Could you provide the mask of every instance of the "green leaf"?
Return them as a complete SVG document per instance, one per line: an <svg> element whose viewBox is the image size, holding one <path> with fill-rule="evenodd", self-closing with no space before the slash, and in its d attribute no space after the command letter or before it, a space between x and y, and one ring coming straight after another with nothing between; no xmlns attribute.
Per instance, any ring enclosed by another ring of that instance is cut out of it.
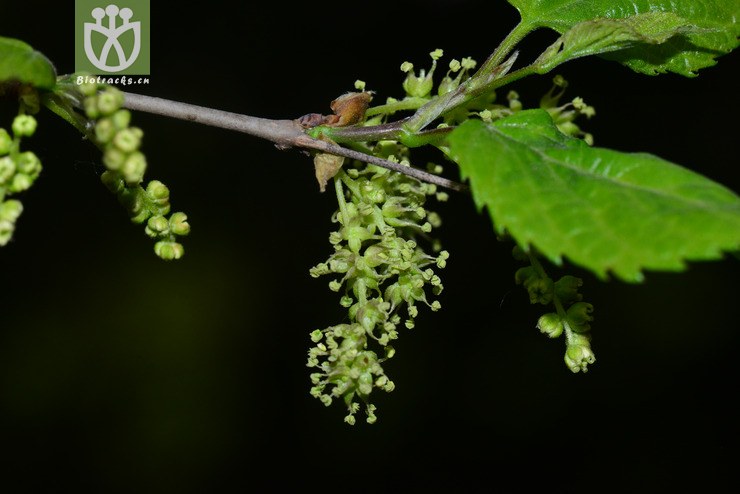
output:
<svg viewBox="0 0 740 494"><path fill-rule="evenodd" d="M639 43L655 45L663 43L674 36L705 31L693 26L684 19L670 12L652 12L619 19L609 19L605 18L581 22L566 31L554 44L550 46L536 62L543 72L547 72L556 66L569 60L585 56L601 54L633 47Z"/></svg>
<svg viewBox="0 0 740 494"><path fill-rule="evenodd" d="M554 263L561 264L563 256L604 279L610 272L624 281L637 282L642 281L642 269L676 271L685 270L685 261L719 260L725 252L740 248L740 197L723 186L687 169L647 153L626 153L588 146L584 141L560 134L546 110L526 110L490 124L475 120L466 121L449 135L450 155L459 165L463 179L469 178L473 197L478 208L487 207L497 231L510 234L523 249L532 246Z"/></svg>
<svg viewBox="0 0 740 494"><path fill-rule="evenodd" d="M51 90L56 82L56 71L52 63L42 54L20 40L0 36L0 82L16 81L28 84L40 89Z"/></svg>
<svg viewBox="0 0 740 494"><path fill-rule="evenodd" d="M696 76L695 71L716 64L715 58L732 50L738 46L740 27L737 21L740 16L740 0L508 0L511 4L519 10L524 28L532 30L543 26L564 34L579 23L601 19L623 19L643 14L671 13L695 28L692 32L684 32L659 44L641 43L636 46L603 55L606 58L621 62L636 71L652 75L659 73L673 72L686 76Z"/></svg>

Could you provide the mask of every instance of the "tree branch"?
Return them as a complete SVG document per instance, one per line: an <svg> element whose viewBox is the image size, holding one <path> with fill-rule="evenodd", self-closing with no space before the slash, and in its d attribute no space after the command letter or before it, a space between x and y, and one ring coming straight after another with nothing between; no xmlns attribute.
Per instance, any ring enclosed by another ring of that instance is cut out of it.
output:
<svg viewBox="0 0 740 494"><path fill-rule="evenodd" d="M468 191L468 186L409 166L403 165L343 147L331 142L316 139L306 134L303 128L295 120L279 120L267 119L235 113L154 97L124 92L124 107L133 110L146 112L240 132L274 142L279 149L286 149L294 147L311 149L369 163L410 176L422 181L457 191Z"/></svg>

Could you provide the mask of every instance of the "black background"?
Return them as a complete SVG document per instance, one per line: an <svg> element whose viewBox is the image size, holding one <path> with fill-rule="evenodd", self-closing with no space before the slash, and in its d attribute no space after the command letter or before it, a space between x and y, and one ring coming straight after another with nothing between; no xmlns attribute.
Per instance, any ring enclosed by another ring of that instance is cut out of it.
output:
<svg viewBox="0 0 740 494"><path fill-rule="evenodd" d="M277 151L270 143L228 131L137 113L133 122L144 129L149 179L158 178L171 187L173 208L187 212L193 228L183 260L169 264L156 258L142 228L133 224L100 182L100 153L64 122L46 112L35 136L24 143L39 155L45 168L36 185L22 196L25 207L13 241L0 252L0 471L0 489L9 492L156 492L271 491L287 487L363 492L436 487L452 492L529 492L542 485L550 492L730 492L736 484L737 419L738 261L734 260L692 264L685 274L649 273L643 286L601 281L573 266L568 271L583 276L585 297L596 306L593 345L598 360L589 373L573 375L562 362L564 342L545 339L534 327L540 311L514 283L510 245L496 241L487 217L476 212L469 197L453 194L449 203L436 206L445 223L438 233L450 255L440 313L421 312L415 329L403 332L386 370L398 386L392 394L374 393L379 423L346 426L341 405L325 408L308 394L310 385L305 360L311 330L341 322L344 314L326 280L311 279L308 269L328 256L334 196L318 192L309 158L296 151ZM425 67L431 50L443 47L448 58L470 56L481 62L517 21L516 11L505 2L444 0L423 2L309 3L157 3L152 6L151 84L132 91L268 118L294 118L309 112L328 112L328 103L362 78L379 99L401 96L402 61ZM612 62L589 58L569 63L558 70L570 81L569 96L581 95L598 113L587 125L598 145L626 151L648 151L698 171L738 192L737 125L737 53L690 79L672 75L648 78ZM48 56L61 74L74 71L72 2L2 2L0 35L21 38ZM516 83L525 105L534 105L550 85L550 75ZM524 41L520 60L530 60L555 37L543 30ZM6 128L15 109L4 101L2 113Z"/></svg>

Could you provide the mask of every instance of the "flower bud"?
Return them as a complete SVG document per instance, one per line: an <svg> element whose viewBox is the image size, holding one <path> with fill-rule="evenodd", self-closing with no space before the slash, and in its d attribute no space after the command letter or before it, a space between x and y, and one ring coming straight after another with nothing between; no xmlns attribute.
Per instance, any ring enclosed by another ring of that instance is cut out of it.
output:
<svg viewBox="0 0 740 494"><path fill-rule="evenodd" d="M187 215L182 212L176 212L171 215L169 222L169 227L172 232L176 235L181 236L187 236L190 232L190 226L187 220Z"/></svg>
<svg viewBox="0 0 740 494"><path fill-rule="evenodd" d="M309 272L312 277L317 278L320 276L327 274L331 272L329 268L327 263L321 263L311 268Z"/></svg>
<svg viewBox="0 0 740 494"><path fill-rule="evenodd" d="M365 250L364 255L365 262L368 267L373 268L380 266L388 261L388 256L386 252L386 248L379 244L375 244L370 246Z"/></svg>
<svg viewBox="0 0 740 494"><path fill-rule="evenodd" d="M352 226L343 228L342 233L347 242L349 247L352 252L359 253L363 241L368 239L373 236L368 230L368 229L362 226Z"/></svg>
<svg viewBox="0 0 740 494"><path fill-rule="evenodd" d="M182 245L176 242L164 241L159 241L154 245L155 254L159 257L164 260L173 260L181 258L184 254L184 249Z"/></svg>
<svg viewBox="0 0 740 494"><path fill-rule="evenodd" d="M10 221L4 220L0 220L0 246L5 246L11 239L13 235L15 228L15 223Z"/></svg>
<svg viewBox="0 0 740 494"><path fill-rule="evenodd" d="M120 168L124 179L128 185L137 185L142 181L147 165L145 157L141 152L136 151L128 156Z"/></svg>
<svg viewBox="0 0 740 494"><path fill-rule="evenodd" d="M568 345L564 358L565 363L571 371L575 373L580 371L587 372L587 366L594 363L596 359L594 354L587 339L576 335L577 337L572 343Z"/></svg>
<svg viewBox="0 0 740 494"><path fill-rule="evenodd" d="M513 112L520 111L523 107L523 105L519 99L519 94L515 91L511 90L507 95L507 99L509 103L509 107Z"/></svg>
<svg viewBox="0 0 740 494"><path fill-rule="evenodd" d="M125 186L123 180L119 173L111 171L105 171L101 176L101 180L106 187L114 194L118 194L124 190Z"/></svg>
<svg viewBox="0 0 740 494"><path fill-rule="evenodd" d="M85 82L77 86L79 92L84 96L90 97L96 94L98 89L98 84L95 82Z"/></svg>
<svg viewBox="0 0 740 494"><path fill-rule="evenodd" d="M165 235L169 234L169 222L164 216L156 215L149 218L147 224L145 231L150 237L155 238Z"/></svg>
<svg viewBox="0 0 740 494"><path fill-rule="evenodd" d="M569 275L565 275L558 280L554 285L554 291L558 298L565 304L567 304L582 300L582 295L578 293L578 289L582 286L583 282L582 279Z"/></svg>
<svg viewBox="0 0 740 494"><path fill-rule="evenodd" d="M7 154L11 151L13 140L9 134L4 128L0 128L0 156L3 156Z"/></svg>
<svg viewBox="0 0 740 494"><path fill-rule="evenodd" d="M16 173L13 177L11 182L8 188L10 192L16 193L24 191L28 189L33 183L33 179L29 175L22 173Z"/></svg>
<svg viewBox="0 0 740 494"><path fill-rule="evenodd" d="M532 266L527 266L518 269L515 273L515 283L526 286L530 279L534 279L538 277L538 275L535 270Z"/></svg>
<svg viewBox="0 0 740 494"><path fill-rule="evenodd" d="M593 320L591 314L593 311L593 305L585 302L575 302L567 311L568 323L573 331L577 333L584 333L590 331L590 326L589 322Z"/></svg>
<svg viewBox="0 0 740 494"><path fill-rule="evenodd" d="M152 180L147 184L146 191L149 196L150 196L151 200L159 205L161 205L169 202L170 193L168 188L165 184L160 181L156 180Z"/></svg>
<svg viewBox="0 0 740 494"><path fill-rule="evenodd" d="M135 131L133 128L126 128L116 132L113 141L114 145L124 153L131 153L139 149L141 141L140 133ZM113 127L112 121L110 125L112 129Z"/></svg>
<svg viewBox="0 0 740 494"><path fill-rule="evenodd" d="M111 119L106 117L100 119L95 123L95 127L94 131L96 140L100 143L105 144L109 142L115 136L116 130L114 125Z"/></svg>
<svg viewBox="0 0 740 494"><path fill-rule="evenodd" d="M112 86L109 86L97 96L97 108L100 114L105 116L110 115L120 109L124 100L123 93L118 89Z"/></svg>
<svg viewBox="0 0 740 494"><path fill-rule="evenodd" d="M387 317L386 311L389 305L381 299L374 299L359 306L356 316L356 319L367 332L371 332L377 324L382 324Z"/></svg>
<svg viewBox="0 0 740 494"><path fill-rule="evenodd" d="M104 153L103 158L103 162L108 170L112 170L115 171L120 169L123 165L127 157L127 155L120 150L114 147L107 147Z"/></svg>
<svg viewBox="0 0 740 494"><path fill-rule="evenodd" d="M26 174L34 178L36 178L42 169L41 160L31 151L26 151L19 154L16 159L16 163L18 171Z"/></svg>
<svg viewBox="0 0 740 494"><path fill-rule="evenodd" d="M557 128L564 134L571 136L576 136L580 134L581 130L579 126L575 123L568 121L557 124Z"/></svg>
<svg viewBox="0 0 740 494"><path fill-rule="evenodd" d="M28 137L33 135L37 127L37 121L33 116L29 115L17 115L14 119L12 125L12 131L16 137Z"/></svg>
<svg viewBox="0 0 740 494"><path fill-rule="evenodd" d="M23 207L21 202L17 200L11 199L0 204L0 220L15 223L23 211Z"/></svg>
<svg viewBox="0 0 740 494"><path fill-rule="evenodd" d="M128 189L124 187L119 197L122 201L123 205L127 208L130 218L133 223L140 224L147 220L153 213L146 207L146 203L143 192L138 188L134 188Z"/></svg>
<svg viewBox="0 0 740 494"><path fill-rule="evenodd" d="M359 376L358 381L358 390L360 394L367 396L372 392L373 384L373 378L372 373L368 372L364 372Z"/></svg>
<svg viewBox="0 0 740 494"><path fill-rule="evenodd" d="M125 129L129 126L131 118L131 114L129 110L122 109L117 111L110 117L114 127L117 130Z"/></svg>
<svg viewBox="0 0 740 494"><path fill-rule="evenodd" d="M15 175L16 171L16 164L14 160L9 156L5 156L0 159L0 184L4 183L8 181Z"/></svg>
<svg viewBox="0 0 740 494"><path fill-rule="evenodd" d="M86 116L91 119L96 119L100 116L100 112L97 105L98 99L97 95L93 95L95 96L90 96L86 98L83 102L83 106Z"/></svg>
<svg viewBox="0 0 740 494"><path fill-rule="evenodd" d="M537 328L544 334L551 338L556 338L560 336L564 330L562 319L555 313L546 313L540 317L537 323Z"/></svg>

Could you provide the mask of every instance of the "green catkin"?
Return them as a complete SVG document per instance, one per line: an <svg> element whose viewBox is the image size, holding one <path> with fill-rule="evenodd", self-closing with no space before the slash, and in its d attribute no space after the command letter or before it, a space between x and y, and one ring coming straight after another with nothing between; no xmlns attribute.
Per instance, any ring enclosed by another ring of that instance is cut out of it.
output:
<svg viewBox="0 0 740 494"><path fill-rule="evenodd" d="M36 132L37 122L33 115L19 114L14 119L11 125L12 136L6 129L0 127L0 246L5 246L12 240L17 221L23 211L23 205L19 200L8 198L27 190L33 185L42 170L42 166L38 157L31 151L20 151L21 139L30 137Z"/></svg>
<svg viewBox="0 0 740 494"><path fill-rule="evenodd" d="M536 326L540 332L553 339L564 334L566 346L564 361L567 367L574 373L588 371L588 365L595 363L596 359L590 344L591 338L590 334L593 305L583 301L579 289L582 285L582 279L567 274L554 281L545 271L534 252L525 253L518 245L513 248L513 258L522 261L529 261L529 265L518 269L515 275L515 281L527 290L532 304L552 305L556 311L545 313L539 318Z"/></svg>
<svg viewBox="0 0 740 494"><path fill-rule="evenodd" d="M190 226L184 213L177 212L168 217L170 213L169 189L159 181L151 181L144 187L144 176L147 169L146 155L140 149L142 144L143 132L140 128L130 126L131 116L130 112L122 107L124 99L123 93L115 87L103 84L86 83L78 86L79 93L84 97L82 106L88 119L93 123L92 137L103 153L103 162L107 169L100 178L108 189L117 196L118 200L126 209L133 223L145 224L145 233L155 241L154 251L157 256L165 260L180 259L184 254L184 249L178 238L189 234Z"/></svg>
<svg viewBox="0 0 740 494"><path fill-rule="evenodd" d="M315 346L309 350L307 366L317 370L311 376L313 386L310 393L328 406L336 399L343 401L348 411L345 422L352 425L360 408L358 400L365 403L366 422L376 422L375 407L368 400L373 389L393 390L395 386L381 365L395 354L391 343L397 339L399 325L412 328L420 305L428 305L433 311L440 308L439 302L428 297L442 293L442 284L433 267L443 268L449 255L446 250L430 256L421 245L428 231L424 219L428 214L424 208L426 197L435 194L435 188L401 174L370 165L358 165L334 178L339 208L333 218L339 228L329 236L335 252L325 261L310 270L312 277L334 275L329 288L343 293L339 304L348 309L348 323L313 331L310 336Z"/></svg>

